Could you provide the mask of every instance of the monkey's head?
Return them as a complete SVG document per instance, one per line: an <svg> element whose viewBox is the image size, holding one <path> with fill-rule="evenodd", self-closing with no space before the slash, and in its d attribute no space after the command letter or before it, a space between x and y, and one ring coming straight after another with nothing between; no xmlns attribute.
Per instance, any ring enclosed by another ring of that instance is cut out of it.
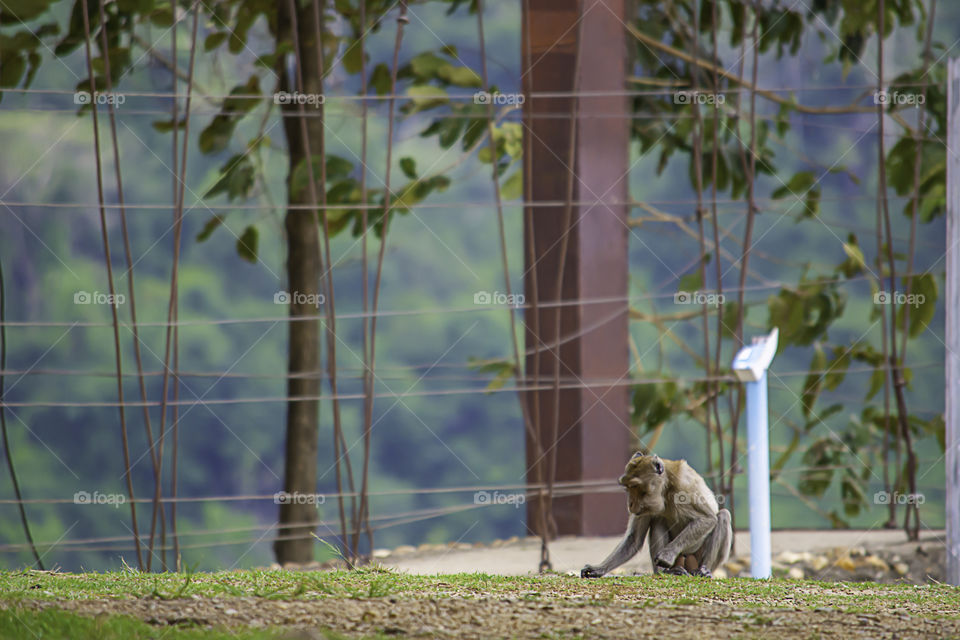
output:
<svg viewBox="0 0 960 640"><path fill-rule="evenodd" d="M636 452L627 464L624 473L619 479L618 483L626 488L628 496L628 511L635 515L659 515L665 510L665 491L668 480L663 462L657 455L645 455Z"/></svg>

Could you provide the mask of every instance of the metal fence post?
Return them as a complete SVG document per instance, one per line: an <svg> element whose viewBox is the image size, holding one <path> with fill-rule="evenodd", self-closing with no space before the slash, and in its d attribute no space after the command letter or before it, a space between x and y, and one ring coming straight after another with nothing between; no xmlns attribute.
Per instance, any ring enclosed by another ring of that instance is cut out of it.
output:
<svg viewBox="0 0 960 640"><path fill-rule="evenodd" d="M733 360L733 369L739 380L745 384L747 408L747 419L750 541L751 551L751 573L754 578L771 578L771 528L769 486L769 464L767 370L777 350L778 338L778 329L774 328L769 335L755 338L750 346L743 347Z"/></svg>

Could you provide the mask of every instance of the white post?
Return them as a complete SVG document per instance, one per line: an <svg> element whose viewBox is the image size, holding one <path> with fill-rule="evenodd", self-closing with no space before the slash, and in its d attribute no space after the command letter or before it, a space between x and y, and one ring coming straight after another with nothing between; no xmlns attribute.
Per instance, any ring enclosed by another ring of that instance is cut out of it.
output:
<svg viewBox="0 0 960 640"><path fill-rule="evenodd" d="M749 511L751 555L751 573L754 578L770 578L772 574L771 563L771 528L769 486L769 464L767 370L776 352L778 341L778 329L774 328L769 335L754 338L752 345L743 347L733 360L733 369L738 378L745 384L747 409Z"/></svg>
<svg viewBox="0 0 960 640"><path fill-rule="evenodd" d="M947 152L946 245L945 347L945 422L946 462L945 466L946 582L960 586L960 354L960 312L960 265L957 260L960 249L960 58L954 58L948 62Z"/></svg>

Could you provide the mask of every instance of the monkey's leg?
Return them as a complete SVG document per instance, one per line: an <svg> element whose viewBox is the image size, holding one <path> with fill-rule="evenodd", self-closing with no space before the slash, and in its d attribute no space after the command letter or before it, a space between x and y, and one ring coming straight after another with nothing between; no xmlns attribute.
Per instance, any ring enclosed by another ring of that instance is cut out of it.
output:
<svg viewBox="0 0 960 640"><path fill-rule="evenodd" d="M654 565L658 565L662 568L670 568L674 563L678 555L695 553L702 547L705 540L717 527L718 521L715 516L711 515L691 520L682 531L666 545L654 554L651 548Z"/></svg>
<svg viewBox="0 0 960 640"><path fill-rule="evenodd" d="M598 565L586 565L581 571L581 578L593 578L603 576L632 558L641 548L648 531L650 520L649 516L641 516L631 515L626 534L620 543L609 556Z"/></svg>
<svg viewBox="0 0 960 640"><path fill-rule="evenodd" d="M651 522L648 535L649 550L654 573L657 574L662 570L666 572L679 573L673 571L674 563L665 565L658 563L657 559L662 550L670 543L670 538L669 529L665 521L660 518L654 518Z"/></svg>
<svg viewBox="0 0 960 640"><path fill-rule="evenodd" d="M731 517L729 511L721 508L717 516L717 525L713 531L707 538L702 548L702 555L699 568L694 575L710 577L713 570L726 561L730 551L733 537L731 523Z"/></svg>

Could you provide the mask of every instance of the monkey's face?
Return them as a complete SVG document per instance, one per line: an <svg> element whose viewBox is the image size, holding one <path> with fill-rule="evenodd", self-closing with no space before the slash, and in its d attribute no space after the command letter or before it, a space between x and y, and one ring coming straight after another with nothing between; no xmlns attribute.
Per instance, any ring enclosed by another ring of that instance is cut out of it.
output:
<svg viewBox="0 0 960 640"><path fill-rule="evenodd" d="M626 488L628 497L628 511L635 515L660 515L665 509L665 502L664 495L667 482L667 478L663 463L657 455L646 456L638 453L627 463L624 474L619 478L619 483Z"/></svg>

